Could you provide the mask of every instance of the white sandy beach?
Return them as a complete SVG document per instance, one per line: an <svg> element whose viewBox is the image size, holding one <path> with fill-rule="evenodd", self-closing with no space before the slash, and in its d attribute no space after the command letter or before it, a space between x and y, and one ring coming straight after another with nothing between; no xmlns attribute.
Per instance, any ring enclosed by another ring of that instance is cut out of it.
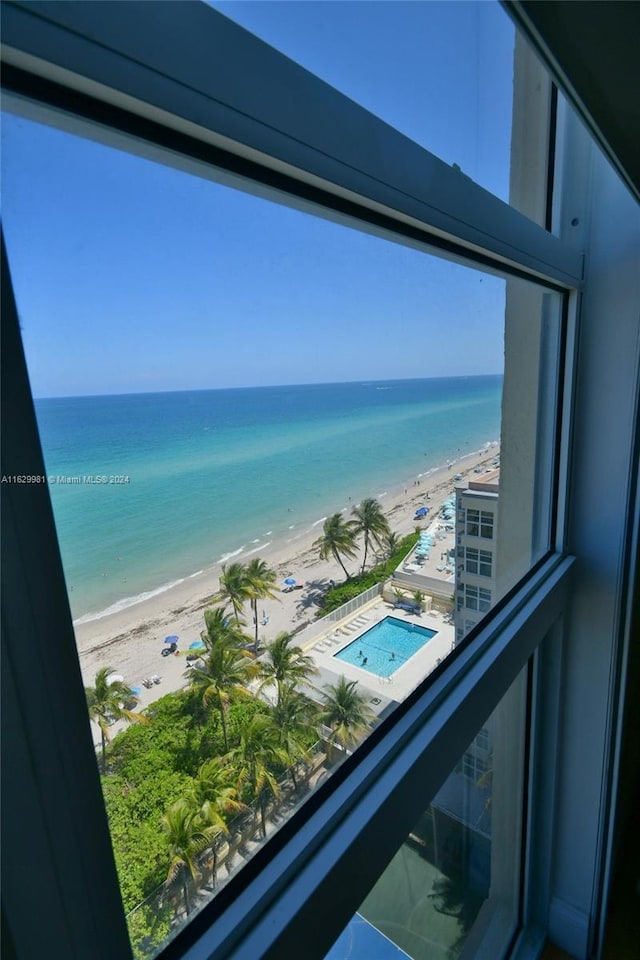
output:
<svg viewBox="0 0 640 960"><path fill-rule="evenodd" d="M107 616L74 625L84 683L92 686L95 674L101 667L110 666L131 686L142 687L142 679L158 673L163 681L149 690L142 688L140 700L142 708L155 698L184 685L185 657L189 644L198 639L204 626L203 613L219 584L220 565L215 565L200 574L146 600ZM312 543L322 532L320 525L306 531L295 543L272 544L259 554L277 572L278 600L260 601L259 618L264 610L269 622L259 628L261 646L270 641L281 631L299 630L314 620L318 611L317 600L327 587L330 578L342 583L345 574L334 560L320 561ZM412 478L398 488L388 490L381 502L392 530L403 536L416 528L414 516L417 506L424 504L432 508L424 527L452 492L455 473L462 473L465 479L479 463L488 462L499 453L499 445L493 444L487 448L459 459L418 480ZM180 656L161 657L165 635L178 634ZM290 576L304 581L304 589L288 593L280 592L284 579ZM349 572L357 572L362 557L345 561ZM252 634L253 626L249 619L245 630Z"/></svg>

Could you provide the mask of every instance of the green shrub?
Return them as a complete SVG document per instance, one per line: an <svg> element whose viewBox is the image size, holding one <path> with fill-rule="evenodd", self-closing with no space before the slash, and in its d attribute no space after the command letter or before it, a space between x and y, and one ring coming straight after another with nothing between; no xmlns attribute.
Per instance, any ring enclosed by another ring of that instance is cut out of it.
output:
<svg viewBox="0 0 640 960"><path fill-rule="evenodd" d="M387 580L418 541L420 534L420 530L406 536L400 541L398 548L388 560L378 564L366 572L328 590L323 599L320 617L334 610L376 584Z"/></svg>
<svg viewBox="0 0 640 960"><path fill-rule="evenodd" d="M190 786L202 763L211 757L224 755L224 749L219 712L213 703L203 711L201 697L189 689L168 694L151 704L146 713L149 723L130 726L115 736L107 752L109 773L101 780L125 912L137 906L165 880L169 863L165 836L160 827L161 817L171 804L188 794ZM228 729L231 748L238 743L240 729L256 712L267 712L267 706L262 701L232 695L228 708ZM151 939L152 943L160 943L167 919L163 913L156 927L152 924L153 910L145 907L135 918L135 942Z"/></svg>
<svg viewBox="0 0 640 960"><path fill-rule="evenodd" d="M149 905L143 904L126 918L135 960L143 960L156 952L157 948L163 945L169 937L172 927L172 920L174 912L170 905L165 904L161 907L155 902Z"/></svg>

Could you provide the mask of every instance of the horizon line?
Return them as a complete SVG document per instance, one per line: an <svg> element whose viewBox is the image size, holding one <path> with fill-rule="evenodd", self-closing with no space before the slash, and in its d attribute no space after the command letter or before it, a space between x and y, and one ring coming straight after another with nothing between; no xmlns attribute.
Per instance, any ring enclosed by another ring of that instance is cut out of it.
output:
<svg viewBox="0 0 640 960"><path fill-rule="evenodd" d="M464 379L503 376L503 371L496 373L485 373L445 375L430 377L387 378L383 379L371 378L361 378L354 380L320 381L311 381L304 383L293 383L231 386L221 387L180 388L167 390L138 390L119 393L74 394L46 395L33 396L34 401L54 399L88 399L118 397L147 396L211 392L218 392L230 390L258 390L281 389L287 387L297 387L355 385L363 385L385 383L404 383L424 381Z"/></svg>

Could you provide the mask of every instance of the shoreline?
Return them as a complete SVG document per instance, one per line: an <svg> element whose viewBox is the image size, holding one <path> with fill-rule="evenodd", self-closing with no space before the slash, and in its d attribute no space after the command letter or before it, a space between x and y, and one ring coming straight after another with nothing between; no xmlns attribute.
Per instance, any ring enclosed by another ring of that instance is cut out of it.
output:
<svg viewBox="0 0 640 960"><path fill-rule="evenodd" d="M184 655L190 643L198 639L203 626L203 613L217 589L222 560L202 570L151 592L148 597L110 612L74 621L77 648L85 684L92 685L96 671L105 666L113 667L129 685L139 687L142 679L155 673L162 674L162 684L140 695L141 708L157 697L184 684L185 657L160 657L165 635L177 634L180 638L180 650ZM331 578L341 583L345 576L336 560L321 561L311 545L321 533L321 518L289 539L276 539L252 549L233 552L240 562L251 555L259 554L277 573L276 590L278 600L261 600L260 607L268 617L268 623L260 629L260 644L269 643L279 632L297 630L314 621L318 608L317 602ZM387 490L372 495L378 498L392 530L402 536L416 528L415 509L429 495L432 509L429 522L452 490L454 473L460 472L467 476L479 464L500 454L498 441L490 441L484 447L420 474L418 478L389 485ZM288 575L305 582L305 589L287 594L277 592ZM354 560L346 561L349 572L356 572L362 556L359 550ZM348 514L357 501L351 502L340 511ZM253 623L246 622L246 632L253 633Z"/></svg>
<svg viewBox="0 0 640 960"><path fill-rule="evenodd" d="M305 539L313 532L318 536L320 527L327 516L336 512L347 512L362 499L370 497L380 500L384 511L388 498L395 499L407 487L407 496L413 489L412 484L419 481L426 485L432 476L449 465L453 467L465 460L482 454L485 449L495 448L499 441L487 441L484 446L413 474L408 480L405 475L378 484L388 489L373 493L370 488L357 497L348 497L347 505L337 506L337 499L331 506L324 508L329 512L324 516L315 519L303 518L285 528L270 530L257 537L246 536L244 544L224 551L218 560L211 560L199 570L177 573L175 577L159 585L147 586L136 594L124 596L110 602L102 609L81 613L73 618L74 628L102 620L138 606L148 601L178 588L187 581L216 572L222 564L237 559L242 562L247 558L263 552L273 545L278 549L287 544L291 550L295 550L297 541Z"/></svg>

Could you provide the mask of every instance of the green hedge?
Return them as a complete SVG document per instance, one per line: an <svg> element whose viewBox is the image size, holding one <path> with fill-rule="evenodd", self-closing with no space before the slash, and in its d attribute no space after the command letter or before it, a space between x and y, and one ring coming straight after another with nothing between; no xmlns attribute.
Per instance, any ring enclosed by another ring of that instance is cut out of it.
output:
<svg viewBox="0 0 640 960"><path fill-rule="evenodd" d="M418 531L408 535L401 540L397 551L387 560L378 564L363 574L354 577L341 584L329 589L323 598L321 610L317 616L321 617L334 610L378 583L383 582L389 578L404 558L419 540L420 533Z"/></svg>

